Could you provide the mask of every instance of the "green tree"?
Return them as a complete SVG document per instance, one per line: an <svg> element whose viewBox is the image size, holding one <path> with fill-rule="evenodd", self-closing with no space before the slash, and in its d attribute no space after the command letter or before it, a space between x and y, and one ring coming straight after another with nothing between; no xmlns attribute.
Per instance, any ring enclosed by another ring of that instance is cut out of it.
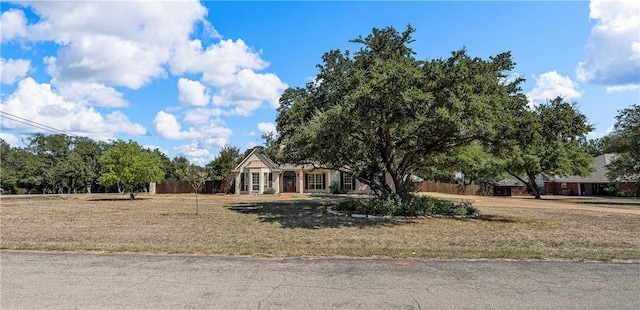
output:
<svg viewBox="0 0 640 310"><path fill-rule="evenodd" d="M580 142L581 144L584 148L587 153L594 157L601 155L605 153L605 149L609 139L606 135L605 137L594 139L584 139Z"/></svg>
<svg viewBox="0 0 640 310"><path fill-rule="evenodd" d="M218 156L207 164L205 166L209 178L213 180L222 181L227 184L232 184L234 179L234 175L231 171L237 166L242 159L239 149L237 147L233 147L229 145L225 145L220 151Z"/></svg>
<svg viewBox="0 0 640 310"><path fill-rule="evenodd" d="M138 143L130 140L129 142L119 141L112 146L104 153L100 159L102 167L102 172L99 178L99 182L105 186L112 186L117 185L120 192L129 192L131 199L135 199L135 190L137 186L145 185L150 182L157 182L162 180L164 176L161 159L157 153L143 149Z"/></svg>
<svg viewBox="0 0 640 310"><path fill-rule="evenodd" d="M46 135L38 133L28 137L28 142L27 150L38 158L24 164L36 166L40 175L42 176L41 185L43 193L59 193L63 192L64 188L68 183L65 177L70 168L68 163L70 152L70 148L71 142L68 136L61 134Z"/></svg>
<svg viewBox="0 0 640 310"><path fill-rule="evenodd" d="M188 159L182 156L178 156L173 158L171 162L172 168L172 174L176 180L181 181L187 181L191 179L192 175L191 170L192 170L192 166Z"/></svg>
<svg viewBox="0 0 640 310"><path fill-rule="evenodd" d="M561 176L576 175L585 176L594 171L592 164L594 159L580 142L594 128L588 122L586 116L579 111L576 103L567 103L560 96L546 104L538 105L534 110L526 111L511 124L510 131L505 133L505 137L509 137L514 144L506 159L505 168L508 173L527 185L530 191L534 194L536 199L540 199L540 192L535 181L537 175L542 174L554 176Z"/></svg>
<svg viewBox="0 0 640 310"><path fill-rule="evenodd" d="M505 174L502 160L493 154L487 147L478 141L474 142L464 147L459 149L457 153L449 155L448 160L444 160L444 167L448 166L448 170L452 172L461 172L463 176L461 182L466 185L473 184L479 184L483 182L492 182L499 181Z"/></svg>
<svg viewBox="0 0 640 310"><path fill-rule="evenodd" d="M506 78L515 65L509 53L499 54L486 60L470 57L464 49L453 52L450 58L421 61L414 58L414 52L409 46L414 29L408 26L406 31L399 33L393 28L373 29L372 34L352 40L362 46L355 54L333 50L324 54L315 81L305 86L287 89L281 97L277 116L278 142L284 148L285 162L309 164L332 169L348 170L358 179L369 186L378 196L407 195L408 176L423 167L432 166L431 159L477 140L484 142L495 141L501 123L526 106L526 99L518 86L523 80L519 78L512 80ZM392 186L386 182L387 177L392 180Z"/></svg>
<svg viewBox="0 0 640 310"><path fill-rule="evenodd" d="M172 160L165 154L157 148L153 150L152 151L160 158L161 164L161 169L164 173L164 180L170 181L174 181L178 180L178 176L175 175L175 172L173 166Z"/></svg>
<svg viewBox="0 0 640 310"><path fill-rule="evenodd" d="M608 151L614 152L619 155L607 166L609 170L608 177L611 181L624 181L636 183L636 187L640 186L640 105L637 104L619 111L616 120L613 133L608 137L607 146Z"/></svg>
<svg viewBox="0 0 640 310"><path fill-rule="evenodd" d="M0 139L0 187L8 194L15 194L18 189L18 177L19 173L17 165L17 151L2 139Z"/></svg>
<svg viewBox="0 0 640 310"><path fill-rule="evenodd" d="M64 160L59 160L56 165L58 174L60 175L62 186L66 188L68 193L75 192L79 190L85 190L90 193L93 187L97 182L100 171L100 164L99 159L103 152L106 146L104 143L99 143L87 137L73 137L68 138L69 144L69 152L67 156Z"/></svg>

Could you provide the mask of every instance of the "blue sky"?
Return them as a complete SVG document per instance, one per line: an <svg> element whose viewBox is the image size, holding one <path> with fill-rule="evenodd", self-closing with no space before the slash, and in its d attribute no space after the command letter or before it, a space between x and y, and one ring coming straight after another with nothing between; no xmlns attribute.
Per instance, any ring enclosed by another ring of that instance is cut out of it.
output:
<svg viewBox="0 0 640 310"><path fill-rule="evenodd" d="M369 34L373 27L393 26L401 32L409 23L415 28L413 48L419 59L447 58L451 51L466 47L470 55L484 58L510 50L517 65L514 72L527 80L523 87L532 104L542 103L559 95L576 102L596 128L590 137L599 137L611 130L617 110L640 103L640 1L594 1L567 2L446 2L216 2L212 1L116 2L1 2L2 59L1 124L0 138L15 146L23 146L21 138L33 132L49 132L14 120L27 120L66 132L101 140L132 139L146 146L163 150L169 157L184 156L202 166L215 157L222 146L228 144L245 149L261 143L260 132L274 129L278 97L286 87L302 86L313 79L322 54L332 49L356 51L359 47L348 40Z"/></svg>

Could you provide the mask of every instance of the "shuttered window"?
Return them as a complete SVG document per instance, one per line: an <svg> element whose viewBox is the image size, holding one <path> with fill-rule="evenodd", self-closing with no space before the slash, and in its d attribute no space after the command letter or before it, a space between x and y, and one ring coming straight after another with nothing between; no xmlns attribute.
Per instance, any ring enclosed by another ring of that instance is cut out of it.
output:
<svg viewBox="0 0 640 310"><path fill-rule="evenodd" d="M342 173L341 171L341 188L344 190L355 190L356 188L356 180L351 174L347 173Z"/></svg>

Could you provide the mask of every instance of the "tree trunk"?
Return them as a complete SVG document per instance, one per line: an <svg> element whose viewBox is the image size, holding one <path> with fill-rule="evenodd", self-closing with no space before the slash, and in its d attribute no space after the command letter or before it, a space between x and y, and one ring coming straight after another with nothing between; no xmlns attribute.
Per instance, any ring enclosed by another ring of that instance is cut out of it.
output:
<svg viewBox="0 0 640 310"><path fill-rule="evenodd" d="M535 181L535 174L531 173L527 173L529 180L529 187L534 195L535 197L535 199L541 199L540 191L539 190L536 182Z"/></svg>
<svg viewBox="0 0 640 310"><path fill-rule="evenodd" d="M392 174L390 173L392 179L394 183L395 191L395 195L399 196L400 198L404 198L406 197L408 193L405 181L400 177L396 174Z"/></svg>

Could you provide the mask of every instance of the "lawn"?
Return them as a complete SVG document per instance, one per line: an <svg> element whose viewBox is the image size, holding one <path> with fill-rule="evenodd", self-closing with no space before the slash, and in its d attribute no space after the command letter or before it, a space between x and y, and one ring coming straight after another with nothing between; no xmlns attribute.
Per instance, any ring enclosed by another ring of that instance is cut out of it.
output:
<svg viewBox="0 0 640 310"><path fill-rule="evenodd" d="M493 207L491 199L477 204L481 216L470 219L364 219L328 214L325 208L335 202L334 197L284 196L258 196L244 197L221 195L199 195L199 214L195 216L195 197L191 195L166 195L144 196L132 201L118 195L64 195L19 197L2 196L0 214L1 248L13 250L122 252L245 255L263 257L316 257L320 256L375 257L463 258L470 259L493 258L521 259L640 260L640 214L608 212L614 205L600 211L550 207L549 202L541 202L544 208L528 207L534 201L515 198L501 198ZM631 212L635 210L616 209Z"/></svg>

